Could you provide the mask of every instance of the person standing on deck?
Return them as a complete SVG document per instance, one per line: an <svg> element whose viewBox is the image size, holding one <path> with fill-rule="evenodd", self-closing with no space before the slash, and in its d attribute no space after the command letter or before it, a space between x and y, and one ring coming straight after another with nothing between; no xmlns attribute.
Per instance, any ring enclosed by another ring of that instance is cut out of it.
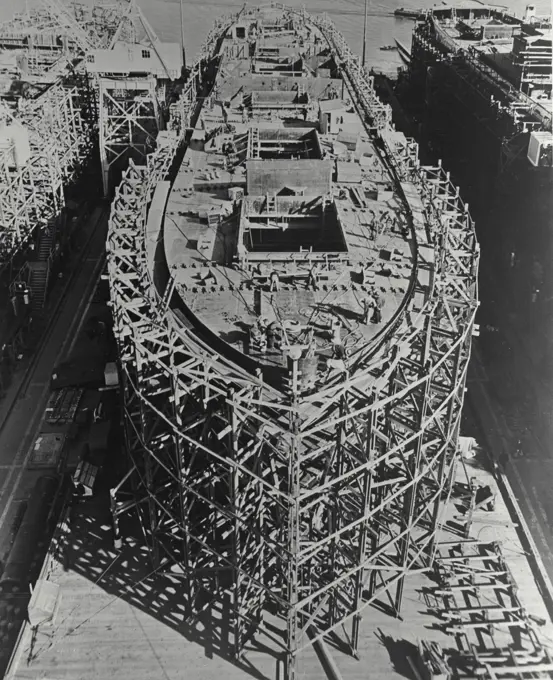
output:
<svg viewBox="0 0 553 680"><path fill-rule="evenodd" d="M270 275L270 292L278 292L280 288L280 279L278 274L276 271L272 271Z"/></svg>
<svg viewBox="0 0 553 680"><path fill-rule="evenodd" d="M372 316L372 311L374 308L374 300L372 296L367 296L369 297L364 298L362 303L363 305L363 311L361 317L361 322L367 326Z"/></svg>

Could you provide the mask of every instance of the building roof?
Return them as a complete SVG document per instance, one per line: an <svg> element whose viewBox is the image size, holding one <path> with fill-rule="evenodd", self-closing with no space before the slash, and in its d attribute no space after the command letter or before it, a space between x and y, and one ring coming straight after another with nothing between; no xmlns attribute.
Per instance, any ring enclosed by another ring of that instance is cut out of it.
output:
<svg viewBox="0 0 553 680"><path fill-rule="evenodd" d="M495 11L503 9L508 9L507 7L493 4L488 4L481 2L478 0L461 0L461 1L448 4L446 3L436 5L432 7L432 11L465 10L467 9L472 10L484 10Z"/></svg>
<svg viewBox="0 0 553 680"><path fill-rule="evenodd" d="M182 50L179 43L158 42L154 45L146 44L131 44L119 42L111 49L99 49L90 51L87 56L86 68L89 73L149 73L167 78L166 69L172 78L180 77L183 64Z"/></svg>

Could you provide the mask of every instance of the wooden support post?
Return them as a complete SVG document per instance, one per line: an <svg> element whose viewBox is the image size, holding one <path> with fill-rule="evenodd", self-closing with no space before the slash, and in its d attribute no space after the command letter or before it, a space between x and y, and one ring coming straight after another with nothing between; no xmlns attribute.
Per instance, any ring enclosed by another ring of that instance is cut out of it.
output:
<svg viewBox="0 0 553 680"><path fill-rule="evenodd" d="M367 413L366 424L366 443L365 454L368 462L373 462L375 458L375 444L373 432L375 419L375 411L371 410ZM363 482L363 504L362 511L365 515L370 506L372 494L372 483L375 472L372 467L365 471ZM368 520L360 524L359 531L358 559L361 563L365 558L367 540L368 524ZM352 620L352 647L354 655L358 656L358 651L361 617L359 611L357 611ZM355 588L355 607L358 610L362 597L364 578L364 569L360 569L357 574ZM372 397L371 402L375 403Z"/></svg>

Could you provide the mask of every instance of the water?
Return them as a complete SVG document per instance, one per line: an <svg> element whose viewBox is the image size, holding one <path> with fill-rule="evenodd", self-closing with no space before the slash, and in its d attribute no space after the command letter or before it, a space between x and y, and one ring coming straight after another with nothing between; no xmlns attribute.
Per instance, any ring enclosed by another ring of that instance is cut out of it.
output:
<svg viewBox="0 0 553 680"><path fill-rule="evenodd" d="M393 15L394 9L403 5L401 0L388 0L387 4L370 0L368 6L367 39L367 64L381 70L394 71L402 63L396 51L380 51L381 46L393 44L395 36L406 45L410 45L410 38L413 25L412 21L396 19ZM285 0L285 4L298 9L304 5L309 13L320 13L327 12L337 27L343 34L353 51L361 54L362 48L364 0L342 0L338 2L330 0ZM238 11L242 4L231 0L206 0L202 2L194 0L183 0L184 14L184 32L187 61L191 61L199 49L203 39L212 25L214 16ZM171 41L180 40L179 0L140 0L142 9L161 39Z"/></svg>
<svg viewBox="0 0 553 680"><path fill-rule="evenodd" d="M393 44L395 38L410 48L413 21L394 17L393 11L399 7L418 7L429 8L437 4L434 0L387 0L383 2L368 0L367 50L367 65L376 69L393 73L402 63L396 51L380 51L381 46ZM364 0L282 0L286 5L296 8L304 6L308 12L317 14L327 12L354 52L362 54ZM243 3L230 0L183 0L184 14L184 33L187 61L192 62L216 16L237 12ZM161 40L180 41L180 19L179 0L137 0ZM525 6L531 0L493 0L499 4L504 4L518 16L522 16ZM539 0L535 3L537 15L548 15L551 10L548 0ZM250 5L259 4L250 1Z"/></svg>
<svg viewBox="0 0 553 680"><path fill-rule="evenodd" d="M380 51L381 46L393 44L395 38L410 47L413 21L394 17L393 11L401 6L429 8L437 4L434 0L369 0L368 7L367 46L367 65L376 69L393 73L402 63L396 51ZM238 11L244 4L239 0L183 0L184 14L184 33L187 61L192 62L216 17ZM361 55L363 30L364 0L283 0L284 4L297 8L304 6L310 14L327 12L348 42L352 50ZM179 0L137 0L146 17L161 40L180 42L180 17ZM0 0L0 21L11 18L16 4L18 10L22 10L26 4L30 6L38 4L39 0L27 0L14 3L9 0ZM525 7L531 0L493 0L498 4L503 4L521 17ZM551 11L549 0L536 0L536 11L537 15L549 15ZM260 4L250 0L249 5Z"/></svg>

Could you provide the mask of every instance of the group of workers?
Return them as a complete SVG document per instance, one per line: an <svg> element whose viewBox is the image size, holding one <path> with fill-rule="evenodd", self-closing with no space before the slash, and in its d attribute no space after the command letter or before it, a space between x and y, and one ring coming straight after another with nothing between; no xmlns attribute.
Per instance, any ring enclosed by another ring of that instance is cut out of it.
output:
<svg viewBox="0 0 553 680"><path fill-rule="evenodd" d="M299 344L304 348L306 357L314 356L315 348L314 335L314 331L313 327L309 326L301 328L301 332L288 331L286 338L282 324L277 321L269 322L265 317L259 317L256 323L250 327L249 332L250 349L259 353L265 353L272 350L281 351L286 339L288 345Z"/></svg>
<svg viewBox="0 0 553 680"><path fill-rule="evenodd" d="M259 317L256 324L250 328L250 348L255 351L261 353L265 353L269 350L281 350L284 338L284 332L281 324L275 321L270 323L263 317Z"/></svg>
<svg viewBox="0 0 553 680"><path fill-rule="evenodd" d="M259 317L256 323L249 329L249 341L251 350L263 354L270 350L281 350L285 340L283 327L278 321L269 322L263 317ZM360 320L364 325L381 323L384 304L384 298L376 289L372 288L362 302L363 310L360 315ZM333 354L344 354L340 351L343 346L341 338L342 322L336 316L331 323L331 342L334 349ZM314 331L312 327L308 327L302 330L303 345L312 350L314 346ZM346 357L340 355L340 360Z"/></svg>
<svg viewBox="0 0 553 680"><path fill-rule="evenodd" d="M363 306L363 310L361 314L361 322L367 326L369 323L378 324L382 321L382 311L384 307L384 299L380 293L376 289L372 288L367 297L364 298L362 302Z"/></svg>

